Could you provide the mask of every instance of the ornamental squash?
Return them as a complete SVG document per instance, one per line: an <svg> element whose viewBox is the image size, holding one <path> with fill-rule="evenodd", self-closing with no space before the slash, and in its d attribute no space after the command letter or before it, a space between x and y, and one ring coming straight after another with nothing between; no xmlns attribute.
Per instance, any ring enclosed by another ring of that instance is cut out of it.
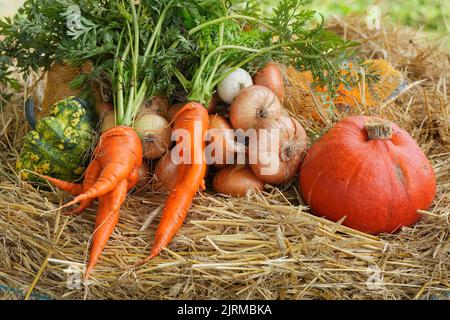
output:
<svg viewBox="0 0 450 320"><path fill-rule="evenodd" d="M23 146L19 157L16 164L16 168L23 180L28 180L41 181L35 176L30 171L67 181L73 181L79 178L83 173L85 169L85 161L91 148L92 143L95 136L94 128L95 124L94 119L94 115L87 104L82 100L74 97L68 97L53 104L47 117L43 118L38 121L34 130L29 132L25 137Z"/></svg>
<svg viewBox="0 0 450 320"><path fill-rule="evenodd" d="M353 116L341 120L325 133L318 142L314 144L303 161L300 171L299 185L304 200L315 214L337 222L345 217L343 224L360 231L372 234L383 232L393 232L403 226L408 226L416 222L420 217L416 210L430 208L436 193L436 180L431 164L414 139L406 132L393 123L379 118L359 116Z"/></svg>

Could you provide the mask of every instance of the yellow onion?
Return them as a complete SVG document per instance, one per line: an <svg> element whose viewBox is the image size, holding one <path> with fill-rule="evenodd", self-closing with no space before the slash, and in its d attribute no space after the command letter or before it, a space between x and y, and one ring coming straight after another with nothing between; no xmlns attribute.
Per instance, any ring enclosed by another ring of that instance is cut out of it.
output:
<svg viewBox="0 0 450 320"><path fill-rule="evenodd" d="M284 98L284 78L281 70L279 65L275 64L276 63L269 62L262 68L253 76L253 83L256 85L261 85L266 87L272 90L276 95L281 102Z"/></svg>
<svg viewBox="0 0 450 320"><path fill-rule="evenodd" d="M101 101L97 101L95 105L95 108L97 113L101 120L102 119L110 112L115 110L112 104Z"/></svg>
<svg viewBox="0 0 450 320"><path fill-rule="evenodd" d="M222 157L217 161L212 163L207 158L209 164L210 163L217 167L222 168L226 166L227 156L230 160L232 156L233 160L235 152L245 152L245 146L237 143L234 140L234 132L232 128L227 119L217 114L209 115L209 128L208 133L209 147L215 147L219 147L221 151ZM215 148L210 153L206 152L206 157L215 158L217 149ZM209 150L208 146L206 150Z"/></svg>
<svg viewBox="0 0 450 320"><path fill-rule="evenodd" d="M250 128L257 129L261 127L270 125L273 121L281 116L283 111L281 103L274 93L269 89L263 86L257 85L253 85L242 90L231 105L229 114L231 123L233 128L246 130Z"/></svg>
<svg viewBox="0 0 450 320"><path fill-rule="evenodd" d="M286 183L292 179L298 172L307 146L307 137L304 129L298 121L284 114L280 119L264 126L260 129L279 129L279 136L276 136L274 131L267 131L269 139L268 140L261 138L261 135L266 134L261 131L258 132L258 143L257 148L250 146L249 151L250 167L257 177L263 181L272 184L279 184ZM270 145L276 139L278 139L279 146L277 149Z"/></svg>
<svg viewBox="0 0 450 320"><path fill-rule="evenodd" d="M151 177L148 163L144 160L143 160L142 164L138 171L139 179L135 187L139 190L144 188L149 184L150 180Z"/></svg>
<svg viewBox="0 0 450 320"><path fill-rule="evenodd" d="M249 190L264 190L264 182L259 179L252 171L248 166L242 165L230 165L218 171L215 176L213 180L213 187L216 192L237 197L242 197L246 195Z"/></svg>
<svg viewBox="0 0 450 320"><path fill-rule="evenodd" d="M149 100L145 101L140 113L142 115L147 113L152 114L156 114L166 118L169 108L169 102L167 98L159 96L157 96Z"/></svg>
<svg viewBox="0 0 450 320"><path fill-rule="evenodd" d="M164 118L156 114L147 114L142 115L135 123L135 129L143 144L143 157L149 160L158 158L166 152L168 151L171 145L171 130L168 121Z"/></svg>
<svg viewBox="0 0 450 320"><path fill-rule="evenodd" d="M101 120L101 127L100 132L103 133L115 126L115 115L114 111L107 111Z"/></svg>
<svg viewBox="0 0 450 320"><path fill-rule="evenodd" d="M159 159L154 172L154 183L156 187L162 188L166 191L172 190L175 185L175 179L177 175L177 169L178 165L173 162L171 156L172 152L169 152Z"/></svg>

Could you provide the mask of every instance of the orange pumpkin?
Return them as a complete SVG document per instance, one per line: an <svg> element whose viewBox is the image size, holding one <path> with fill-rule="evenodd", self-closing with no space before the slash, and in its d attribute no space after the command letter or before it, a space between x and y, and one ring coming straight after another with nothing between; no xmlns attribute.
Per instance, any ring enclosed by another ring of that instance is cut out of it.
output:
<svg viewBox="0 0 450 320"><path fill-rule="evenodd" d="M402 226L409 226L419 219L418 209L428 209L433 202L436 192L436 180L431 164L413 138L406 132L393 123L379 118L359 116L344 118L336 124L310 149L301 166L299 182L303 198L315 214L336 221L346 217L342 224L360 231L372 234L383 232L393 232Z"/></svg>

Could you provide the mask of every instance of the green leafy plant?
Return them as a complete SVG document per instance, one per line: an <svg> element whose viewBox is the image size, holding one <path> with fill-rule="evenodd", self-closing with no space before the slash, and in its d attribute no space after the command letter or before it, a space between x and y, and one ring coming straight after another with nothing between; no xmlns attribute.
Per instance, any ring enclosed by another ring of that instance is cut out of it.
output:
<svg viewBox="0 0 450 320"><path fill-rule="evenodd" d="M303 70L311 70L318 83L326 85L332 93L339 83L348 81L340 77L338 68L349 55L348 49L356 43L346 42L323 28L324 17L309 8L310 0L280 0L270 17L265 15L258 0L200 0L173 1L165 0L143 0L137 5L127 0L104 1L88 0L27 0L16 16L0 21L0 33L7 36L0 47L0 55L15 59L16 65L21 72L48 68L55 61L78 65L89 59L93 62L96 74L107 74L115 92L116 120L120 123L131 123L143 101L157 94L169 95L176 87L176 79L188 93L189 99L204 103L208 102L217 84L236 68L244 66L250 71L254 71L267 61L272 60L291 65ZM0 70L8 70L11 60L1 60Z"/></svg>
<svg viewBox="0 0 450 320"><path fill-rule="evenodd" d="M323 29L324 17L309 8L310 0L283 0L278 3L273 15L268 17L264 15L258 1L224 1L221 6L215 5L216 1L203 0L200 5L195 6L195 2L184 8L181 30L185 30L182 34L177 48L182 52L195 58L190 64L191 68L187 70L182 67L173 70L182 85L189 92L189 99L205 103L209 101L216 85L225 77L237 68L244 66L247 70L254 71L269 60L293 65L302 70L311 70L318 83L327 86L332 94L340 83L349 81L340 77L338 68L350 55L347 49L357 44L353 42L346 42L336 35Z"/></svg>

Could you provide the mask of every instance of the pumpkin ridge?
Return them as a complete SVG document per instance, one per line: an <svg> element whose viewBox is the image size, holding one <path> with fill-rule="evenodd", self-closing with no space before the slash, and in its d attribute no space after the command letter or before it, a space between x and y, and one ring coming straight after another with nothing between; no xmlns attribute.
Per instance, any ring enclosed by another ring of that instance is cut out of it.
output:
<svg viewBox="0 0 450 320"><path fill-rule="evenodd" d="M396 163L390 152L391 151L388 145L382 141L385 149L385 153L390 157L383 156L382 158L385 165L386 172L390 172L388 178L390 191L389 192L389 199L386 203L386 209L384 223L380 230L386 230L389 225L392 224L393 218L393 207L392 205L393 201L397 200L398 196L394 191L395 188L393 184L397 177L395 170ZM395 226L394 231L399 227ZM394 168L392 173L392 167Z"/></svg>
<svg viewBox="0 0 450 320"><path fill-rule="evenodd" d="M391 224L394 222L394 217L392 208L392 204L398 201L399 197L398 193L394 192L395 187L394 183L399 181L397 170L401 170L402 177L404 178L400 180L400 184L402 185L403 194L402 197L404 201L407 201L407 206L409 209L412 205L411 197L409 193L405 175L402 170L400 164L396 159L395 150L393 150L392 146L387 143L389 140L383 142L384 147L385 145L387 157L382 157L386 163L388 170L390 174L389 183L391 190L390 195L390 199L388 202L389 207L388 214L388 219L386 219L383 229L387 229L387 228L392 225L393 232L402 226L397 223L395 226ZM391 142L395 148L395 144L391 141Z"/></svg>
<svg viewBox="0 0 450 320"><path fill-rule="evenodd" d="M397 146L391 141L393 147L385 143L387 154L388 154L392 164L394 165L394 176L401 179L396 179L401 182L408 197L408 201L411 198L408 191L408 187L406 179L405 171L397 160L398 157L395 149ZM415 152L411 152L408 150L406 150L406 154L410 155L415 156ZM399 171L400 171L401 177L399 177L398 172ZM405 153L405 151L404 150L401 152Z"/></svg>
<svg viewBox="0 0 450 320"><path fill-rule="evenodd" d="M320 180L320 179L322 175L322 171L318 173L312 184L312 186L308 194L308 201L307 201L310 205L311 208L311 202L312 196L317 185Z"/></svg>
<svg viewBox="0 0 450 320"><path fill-rule="evenodd" d="M363 165L366 164L367 160L365 159L359 159L357 164L356 164L352 173L352 174L349 175L345 182L344 189L346 191L348 190L350 183L355 176Z"/></svg>
<svg viewBox="0 0 450 320"><path fill-rule="evenodd" d="M397 166L399 171L400 169L403 178L401 180L401 184L403 188L405 200L406 201L408 202L408 209L413 207L412 199L410 193L409 194L409 189L406 182L406 177L403 170L402 169L401 165L394 159L396 168L394 170L398 171L397 170ZM395 172L396 178L397 176L397 172ZM396 229L400 227L398 226L396 226Z"/></svg>
<svg viewBox="0 0 450 320"><path fill-rule="evenodd" d="M348 194L348 191L351 187L353 180L359 177L361 177L360 172L360 171L367 163L373 159L373 158L368 156L361 159L361 156L356 156L356 158L359 158L358 164L355 164L355 167L351 175L349 175L346 181L344 186L345 194ZM348 203L351 203L347 201L346 202L342 202L346 204L343 211L351 211L348 207ZM379 152L376 148L370 148L371 150L371 155L375 154ZM361 214L361 212L358 213Z"/></svg>

